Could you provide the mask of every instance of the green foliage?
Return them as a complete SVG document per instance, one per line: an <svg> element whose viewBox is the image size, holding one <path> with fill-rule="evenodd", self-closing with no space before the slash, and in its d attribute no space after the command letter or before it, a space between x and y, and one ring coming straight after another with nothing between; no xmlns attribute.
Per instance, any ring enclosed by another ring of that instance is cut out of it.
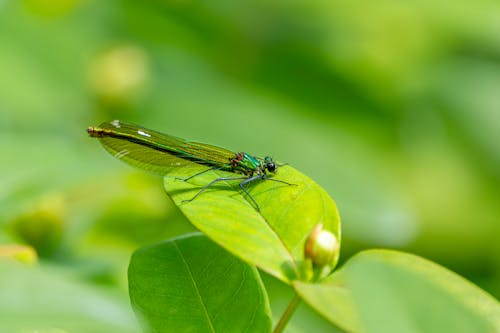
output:
<svg viewBox="0 0 500 333"><path fill-rule="evenodd" d="M302 272L308 267L304 265L303 251L307 237L317 223L330 221L324 216L333 216L336 236L340 235L340 226L334 203L315 183L290 167L285 167L280 174L281 179L296 182L296 186L282 186L274 181L262 182L252 187L252 193L262 210L258 212L237 189L237 184L226 183L208 190L192 201L188 202L213 175L206 174L195 177L197 184L170 177L165 178L166 190L192 223L231 252L245 260L292 284L302 298L334 324L353 332L473 332L494 332L500 328L500 304L491 296L462 278L440 266L416 256L388 250L374 250L362 252L346 262L343 267L318 283L297 282L300 277L312 277L314 273L310 271L301 276L297 274L290 276L287 270L288 258L281 255L283 246L290 244L290 233L276 231L277 240L270 242L266 232L280 230L276 227L285 225L295 231L300 228L294 222L301 212L305 213L303 222L307 215L320 217L312 220L308 228L302 229L302 237L295 237L301 242L294 248L302 248L300 259L293 261L298 268L302 262ZM181 305L174 301L179 292L177 288L164 287L165 291L159 294L167 296L158 300L157 293L159 286L179 285L165 277L165 272L175 271L174 277L181 280L180 259L174 260L168 253L172 252L173 244L167 243L169 249L156 249L138 252L132 261L129 275L132 303L154 328L162 332L177 322L175 316L158 314L174 307L180 316L199 315L191 308L198 301L189 299ZM196 274L196 283L189 285L208 285L217 279ZM209 249L201 251L195 245L189 250L203 253L202 258L215 256ZM323 195L330 201L332 215L325 214L325 201ZM221 331L204 323L198 330ZM293 310L285 313L285 323L293 314ZM136 284L135 275L141 276L142 284ZM205 264L198 263L198 268L206 271ZM223 176L218 172L214 172L215 176ZM289 211L294 209L293 214L287 215ZM158 269L159 265L166 268Z"/></svg>
<svg viewBox="0 0 500 333"><path fill-rule="evenodd" d="M173 177L165 177L165 189L193 225L223 247L232 253L255 265L274 276L286 282L298 279L307 280L313 276L312 267L304 261L304 246L307 237L318 223L322 223L325 229L330 231L340 240L340 219L334 202L322 188L306 176L289 166L279 168L276 178L295 185L288 185L272 181L257 181L249 187L249 192L259 205L261 211L257 211L239 189L239 181L227 181L208 189L191 202L183 201L193 198L203 185L216 178L223 176L235 177L232 173L214 172L201 175L186 182ZM338 251L331 266L334 267L338 259Z"/></svg>
<svg viewBox="0 0 500 333"><path fill-rule="evenodd" d="M442 332L498 332L500 328L500 304L490 295L456 274L436 264L417 256L389 250L371 250L361 252L347 261L344 266L319 284L310 284L299 282L293 284L303 299L329 320L348 331L373 333L392 332L408 333L415 332L437 333Z"/></svg>
<svg viewBox="0 0 500 333"><path fill-rule="evenodd" d="M129 265L129 282L132 305L138 315L145 323L145 331L160 332L271 332L271 322L269 304L265 290L257 270L228 253L205 237L200 235L191 235L143 248L135 252Z"/></svg>
<svg viewBox="0 0 500 333"><path fill-rule="evenodd" d="M134 249L193 230L178 208L167 199L158 181L120 166L86 137L85 128L116 117L185 138L259 155L270 155L313 177L336 200L343 219L341 263L362 249L390 247L416 253L452 269L498 298L500 294L500 204L500 157L498 109L500 102L500 51L497 32L500 2L463 0L423 1L302 1L290 2L214 1L210 2L113 0L105 1L58 0L0 1L0 244L9 248L21 243L38 250L38 266L19 269L0 261L0 331L17 332L22 324L42 332L138 332L128 312L126 269ZM360 316L346 304L357 306L350 290L336 286L340 308L330 307L329 314L345 321L343 328L360 325ZM277 322L293 289L268 277L267 293ZM291 332L331 331L329 327L305 318L302 304L286 331ZM388 310L384 315L409 318L400 308L388 307L394 298L382 298L376 308ZM238 192L222 184L190 203L220 190L248 205ZM363 312L363 322L372 323L370 298ZM421 279L409 279L405 270L394 273L421 287ZM410 286L399 293L406 303L412 301ZM459 320L475 323L477 308ZM262 183L249 188L253 195L271 184ZM278 187L270 194L275 201L286 188ZM430 284L439 296L450 291ZM202 179L182 186L201 186ZM357 290L365 290L364 283L357 281ZM379 280L378 268L369 268ZM319 288L318 298L329 293ZM450 308L462 314L453 301ZM250 258L251 263L270 259Z"/></svg>
<svg viewBox="0 0 500 333"><path fill-rule="evenodd" d="M115 332L132 333L137 332L137 327L131 311L124 296L99 287L90 285L75 276L74 272L70 273L56 267L44 267L37 265L22 265L17 262L10 262L0 259L0 332L65 332L86 333L91 332L100 333Z"/></svg>

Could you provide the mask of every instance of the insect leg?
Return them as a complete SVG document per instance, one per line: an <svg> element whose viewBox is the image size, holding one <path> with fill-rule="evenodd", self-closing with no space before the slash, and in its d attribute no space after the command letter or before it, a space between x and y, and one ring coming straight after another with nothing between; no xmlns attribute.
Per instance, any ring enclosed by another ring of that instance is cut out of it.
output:
<svg viewBox="0 0 500 333"><path fill-rule="evenodd" d="M211 168L210 168L195 174L190 176L186 178L180 178L176 177L176 179L184 181L187 181L195 177L205 173L209 171L215 170L219 170L223 168L224 167L213 167Z"/></svg>
<svg viewBox="0 0 500 333"><path fill-rule="evenodd" d="M260 212L260 208L256 201L253 198L244 186L249 183L254 181L258 179L266 179L262 177L264 176L258 175L254 176L249 178L247 178L239 184L240 187L243 191L250 199L254 205L256 209L256 210Z"/></svg>
<svg viewBox="0 0 500 333"><path fill-rule="evenodd" d="M271 178L263 177L263 180L269 181L273 181L281 183L288 185L291 185L296 186L297 184L290 183L280 180Z"/></svg>
<svg viewBox="0 0 500 333"><path fill-rule="evenodd" d="M187 199L182 201L183 202L191 202L203 192L211 186L216 183L221 181L238 180L247 179L247 177L225 177L221 178L218 178L212 181L199 190L191 199Z"/></svg>

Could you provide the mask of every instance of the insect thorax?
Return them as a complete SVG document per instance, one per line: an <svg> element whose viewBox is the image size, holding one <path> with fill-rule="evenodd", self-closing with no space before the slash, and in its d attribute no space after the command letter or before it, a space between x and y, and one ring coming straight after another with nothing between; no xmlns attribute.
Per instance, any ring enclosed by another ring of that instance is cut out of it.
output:
<svg viewBox="0 0 500 333"><path fill-rule="evenodd" d="M231 164L234 172L242 173L249 176L255 173L259 173L258 174L262 173L262 163L256 158L244 152L240 152L231 160Z"/></svg>

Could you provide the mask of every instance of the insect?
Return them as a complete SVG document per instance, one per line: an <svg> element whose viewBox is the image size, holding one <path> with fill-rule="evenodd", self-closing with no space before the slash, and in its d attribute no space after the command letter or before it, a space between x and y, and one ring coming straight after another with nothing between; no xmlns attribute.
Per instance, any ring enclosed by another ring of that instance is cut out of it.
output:
<svg viewBox="0 0 500 333"><path fill-rule="evenodd" d="M98 138L105 149L117 158L131 165L159 175L165 176L182 168L189 168L205 166L204 170L181 180L187 181L210 170L219 170L233 173L236 176L216 178L204 186L190 199L184 201L191 202L207 189L218 182L225 181L240 180L239 186L257 210L260 211L260 207L248 191L246 185L259 180L269 180L289 185L293 184L277 179L269 178L276 173L279 165L270 157L259 158L243 152L236 153L226 149L203 143L187 141L183 139L144 128L140 126L114 120L109 122L105 122L97 127L88 127L87 131L90 137Z"/></svg>

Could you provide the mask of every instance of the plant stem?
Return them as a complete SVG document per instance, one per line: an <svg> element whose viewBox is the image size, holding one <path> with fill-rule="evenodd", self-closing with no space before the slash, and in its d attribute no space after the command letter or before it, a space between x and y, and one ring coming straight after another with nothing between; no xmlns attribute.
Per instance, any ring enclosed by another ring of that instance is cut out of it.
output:
<svg viewBox="0 0 500 333"><path fill-rule="evenodd" d="M279 321L277 325L273 331L273 333L281 333L284 329L290 319L300 303L300 297L295 293L294 292L294 297L289 304Z"/></svg>

